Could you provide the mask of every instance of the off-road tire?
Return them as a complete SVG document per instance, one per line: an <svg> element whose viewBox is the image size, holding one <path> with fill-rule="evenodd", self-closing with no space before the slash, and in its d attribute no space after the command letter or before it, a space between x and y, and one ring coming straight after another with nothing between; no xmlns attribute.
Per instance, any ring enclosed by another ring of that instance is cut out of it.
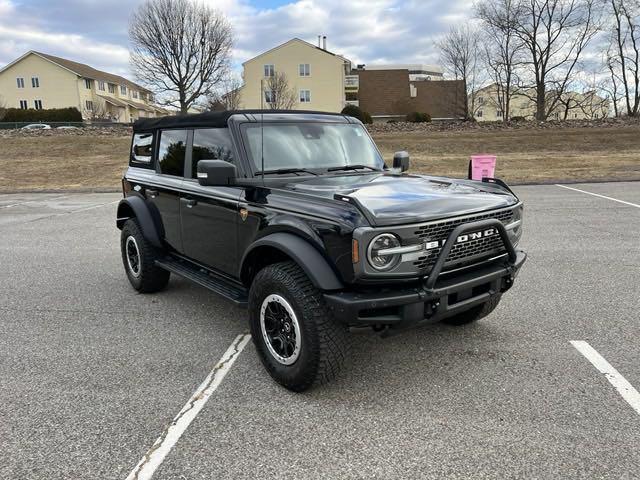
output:
<svg viewBox="0 0 640 480"><path fill-rule="evenodd" d="M121 248L123 264L128 278L133 288L142 293L151 293L159 291L163 289L167 286L171 273L155 265L155 260L161 258L162 254L161 250L155 247L143 237L141 230L136 219L129 219L125 223L122 229L121 236ZM140 262L138 269L139 272L137 277L130 267L127 257L126 245L129 237L133 237L137 246L139 254Z"/></svg>
<svg viewBox="0 0 640 480"><path fill-rule="evenodd" d="M501 295L496 295L488 301L469 310L443 320L442 322L449 325L460 326L475 322L489 315L498 305L501 299Z"/></svg>
<svg viewBox="0 0 640 480"><path fill-rule="evenodd" d="M270 265L261 270L253 280L249 295L249 318L252 337L262 363L274 380L286 388L296 392L302 392L313 386L324 384L335 378L346 360L350 347L351 340L346 327L335 320L328 309L320 292L312 283L300 267L293 262L284 262ZM278 361L271 353L263 336L260 319L263 302L271 295L278 295L285 299L293 309L301 332L301 347L297 358L293 364L285 365Z"/></svg>

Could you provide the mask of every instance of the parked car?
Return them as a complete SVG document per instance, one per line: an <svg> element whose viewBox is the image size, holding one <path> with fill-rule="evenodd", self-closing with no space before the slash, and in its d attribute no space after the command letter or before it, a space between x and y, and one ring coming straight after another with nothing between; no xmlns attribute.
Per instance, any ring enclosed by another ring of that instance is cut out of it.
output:
<svg viewBox="0 0 640 480"><path fill-rule="evenodd" d="M399 151L388 166L360 120L337 114L250 111L210 113L140 120L134 124L130 163L122 181L124 196L117 209L117 226L121 231L122 262L131 285L141 293L158 292L167 286L171 273L184 277L248 309L251 334L262 363L274 380L296 392L333 379L347 356L350 343L349 330L367 328L386 336L436 321L461 326L490 315L511 286L527 255L516 248L522 233L523 204L504 182L496 179L473 181L408 174L409 154Z"/></svg>
<svg viewBox="0 0 640 480"><path fill-rule="evenodd" d="M66 126L60 126L56 127L57 129L62 130L77 130L80 128L76 126L64 125Z"/></svg>
<svg viewBox="0 0 640 480"><path fill-rule="evenodd" d="M47 124L37 123L35 124L30 124L23 127L21 128L24 129L34 129L46 130L51 129L51 126Z"/></svg>

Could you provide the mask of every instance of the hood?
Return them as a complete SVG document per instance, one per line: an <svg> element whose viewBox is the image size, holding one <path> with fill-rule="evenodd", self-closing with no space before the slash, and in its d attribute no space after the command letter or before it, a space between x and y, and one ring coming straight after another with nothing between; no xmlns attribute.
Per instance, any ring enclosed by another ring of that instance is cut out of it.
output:
<svg viewBox="0 0 640 480"><path fill-rule="evenodd" d="M373 226L383 226L422 222L507 207L515 204L519 201L513 194L498 185L472 181L404 174L400 175L385 172L376 174L313 177L296 183L287 184L286 189L351 203L357 206Z"/></svg>

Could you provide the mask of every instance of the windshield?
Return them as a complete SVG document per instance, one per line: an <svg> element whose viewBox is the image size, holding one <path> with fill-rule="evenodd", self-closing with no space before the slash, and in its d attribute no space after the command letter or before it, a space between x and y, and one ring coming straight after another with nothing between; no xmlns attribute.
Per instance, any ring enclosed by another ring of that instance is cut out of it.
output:
<svg viewBox="0 0 640 480"><path fill-rule="evenodd" d="M243 130L251 159L257 171L261 171L262 148L264 147L264 171L284 169L319 169L324 170L334 167L342 167L352 165L358 165L380 170L384 168L384 162L373 142L361 125L316 123L300 123L298 124L265 124L263 129L260 124L248 124Z"/></svg>

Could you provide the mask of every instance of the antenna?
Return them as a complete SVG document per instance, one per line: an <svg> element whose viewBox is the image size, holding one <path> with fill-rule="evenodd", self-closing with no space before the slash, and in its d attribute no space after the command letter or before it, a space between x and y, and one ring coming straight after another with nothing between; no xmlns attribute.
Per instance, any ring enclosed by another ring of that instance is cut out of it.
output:
<svg viewBox="0 0 640 480"><path fill-rule="evenodd" d="M264 99L265 95L264 84L264 79L261 79L261 138L261 167L263 187L265 186L265 177L264 170L265 172L264 159Z"/></svg>

